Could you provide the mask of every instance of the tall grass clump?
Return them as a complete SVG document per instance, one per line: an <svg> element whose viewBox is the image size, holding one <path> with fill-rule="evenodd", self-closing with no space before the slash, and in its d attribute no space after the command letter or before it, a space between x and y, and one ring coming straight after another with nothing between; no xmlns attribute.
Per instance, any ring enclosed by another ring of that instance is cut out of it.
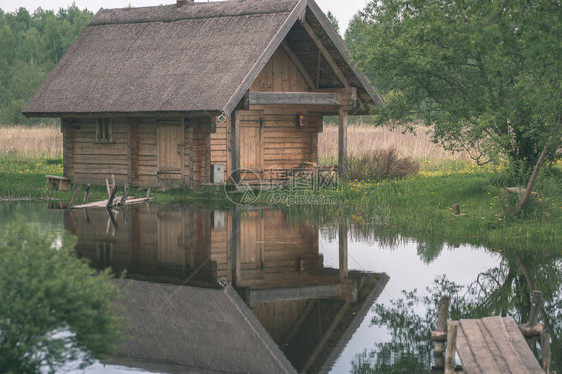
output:
<svg viewBox="0 0 562 374"><path fill-rule="evenodd" d="M353 154L348 157L347 171L349 180L366 181L371 181L387 179L398 179L417 174L420 168L419 162L410 157L400 157L396 148L389 148L380 150L373 150L357 154Z"/></svg>

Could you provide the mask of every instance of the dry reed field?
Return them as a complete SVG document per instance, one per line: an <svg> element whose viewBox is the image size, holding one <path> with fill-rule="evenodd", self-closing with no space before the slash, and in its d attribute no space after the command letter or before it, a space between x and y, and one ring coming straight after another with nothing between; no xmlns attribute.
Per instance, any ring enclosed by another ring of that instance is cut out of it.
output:
<svg viewBox="0 0 562 374"><path fill-rule="evenodd" d="M62 135L59 125L48 125L43 125L30 126L12 125L0 125L0 157L21 158L61 158L63 149L62 144Z"/></svg>
<svg viewBox="0 0 562 374"><path fill-rule="evenodd" d="M433 143L431 138L431 134L427 134L427 128L421 127L417 127L414 133L407 132L403 134L403 127L397 127L392 130L386 127L378 127L373 125L361 124L350 124L348 127L348 154L361 155L371 151L377 151L395 148L399 157L410 157L420 160L433 162L437 162L446 159L450 159L466 161L470 159L466 153L453 153L446 151L437 144ZM331 125L325 124L323 132L319 134L318 145L318 154L320 160L328 160L337 158L338 146L338 130L337 125Z"/></svg>
<svg viewBox="0 0 562 374"><path fill-rule="evenodd" d="M427 161L435 162L445 159L468 160L468 155L461 153L452 153L444 150L438 145L432 142L430 134L426 133L428 129L421 127L417 128L415 134L411 133L402 134L402 128L398 127L393 130L385 127L376 127L372 125L360 124L354 124L348 126L348 154L361 155L373 150L383 150L395 148L400 157L410 157ZM5 157L9 156L19 158L62 158L62 136L59 125L44 125L33 126L9 125L0 125L0 156ZM318 151L320 160L337 159L338 132L337 126L325 124L323 132L319 134Z"/></svg>

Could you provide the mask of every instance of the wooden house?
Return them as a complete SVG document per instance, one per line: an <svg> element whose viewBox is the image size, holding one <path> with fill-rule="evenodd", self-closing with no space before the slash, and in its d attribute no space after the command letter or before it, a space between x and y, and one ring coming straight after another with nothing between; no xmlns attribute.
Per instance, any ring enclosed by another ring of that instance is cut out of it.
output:
<svg viewBox="0 0 562 374"><path fill-rule="evenodd" d="M351 65L348 53L339 35L313 0L248 0L196 3L184 0L172 5L152 7L100 10L86 27L29 102L23 112L28 117L60 117L64 143L64 174L76 183L101 184L108 175L114 174L118 183L139 186L199 185L211 180L211 164L223 165L226 175L242 168L253 170L267 178L267 171L317 163L317 141L324 115L339 115L339 172L345 176L347 114L368 114L371 107L384 103L368 80Z"/></svg>

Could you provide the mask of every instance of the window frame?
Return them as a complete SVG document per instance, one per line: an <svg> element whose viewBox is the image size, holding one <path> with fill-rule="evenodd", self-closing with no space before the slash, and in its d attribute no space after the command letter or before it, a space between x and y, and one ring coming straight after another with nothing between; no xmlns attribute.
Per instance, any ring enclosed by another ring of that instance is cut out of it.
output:
<svg viewBox="0 0 562 374"><path fill-rule="evenodd" d="M104 144L110 143L114 143L112 131L112 118L96 118L96 136L95 143Z"/></svg>

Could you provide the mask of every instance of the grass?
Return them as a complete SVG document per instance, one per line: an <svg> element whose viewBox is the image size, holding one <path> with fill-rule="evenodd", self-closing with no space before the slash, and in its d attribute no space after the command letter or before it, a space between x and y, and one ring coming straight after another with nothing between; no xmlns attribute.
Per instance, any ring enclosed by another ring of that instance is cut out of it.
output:
<svg viewBox="0 0 562 374"><path fill-rule="evenodd" d="M372 228L376 227L394 230L422 240L443 240L455 244L468 243L501 250L508 248L559 248L562 237L562 162L543 172L536 187L539 197L532 199L521 214L515 217L512 212L518 197L505 193L508 183L504 181L505 169L491 166L484 168L469 164L450 170L421 171L418 175L399 180L372 182L351 181L341 186L337 192L338 205L326 207L295 206L286 208L308 220L317 216L323 221L338 220L345 217L358 227ZM460 204L462 216L455 216L452 212L453 204Z"/></svg>

